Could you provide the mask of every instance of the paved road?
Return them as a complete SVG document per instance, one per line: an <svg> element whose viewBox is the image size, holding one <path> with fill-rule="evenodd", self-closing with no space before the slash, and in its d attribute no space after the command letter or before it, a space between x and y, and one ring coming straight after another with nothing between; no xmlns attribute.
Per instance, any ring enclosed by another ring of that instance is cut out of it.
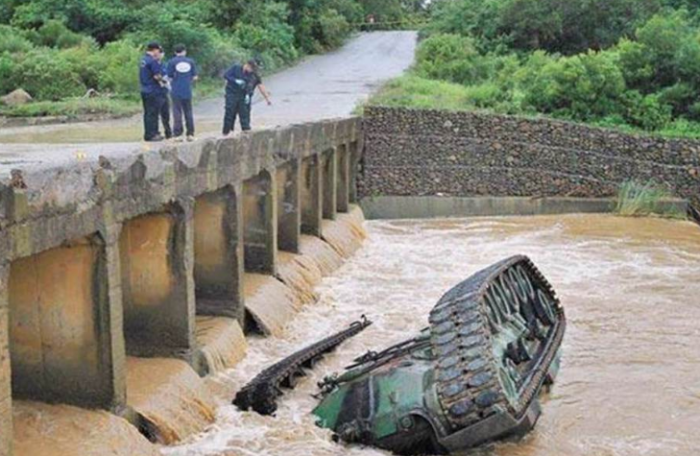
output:
<svg viewBox="0 0 700 456"><path fill-rule="evenodd" d="M270 77L264 82L273 95L273 106L268 107L262 100L256 100L253 109L253 128L257 129L346 116L384 82L403 73L413 62L416 40L416 32L375 32L360 34L337 51L307 58L295 66ZM0 128L0 178L4 178L11 168L30 168L69 163L76 160L92 161L102 154L111 156L149 150L160 146L141 142L142 129L140 117L101 122L36 127ZM199 137L219 135L223 113L223 96L197 104L195 114Z"/></svg>

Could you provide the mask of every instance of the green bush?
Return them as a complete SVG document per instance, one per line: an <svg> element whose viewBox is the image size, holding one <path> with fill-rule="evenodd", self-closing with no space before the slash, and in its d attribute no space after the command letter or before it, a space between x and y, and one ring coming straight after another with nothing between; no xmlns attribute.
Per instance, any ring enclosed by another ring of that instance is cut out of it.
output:
<svg viewBox="0 0 700 456"><path fill-rule="evenodd" d="M93 63L99 67L98 76L98 90L105 92L110 92L134 97L138 96L139 90L138 71L140 58L142 53L137 46L128 41L116 41L105 46L102 51L93 56Z"/></svg>
<svg viewBox="0 0 700 456"><path fill-rule="evenodd" d="M81 82L86 88L99 89L99 75L103 68L103 62L99 59L100 53L96 44L88 42L84 42L79 46L61 50L58 54L61 59L66 61L69 65L77 74Z"/></svg>
<svg viewBox="0 0 700 456"><path fill-rule="evenodd" d="M466 96L468 103L478 108L498 108L500 104L505 101L506 95L497 84L491 83L484 83L479 85L475 85L467 87Z"/></svg>
<svg viewBox="0 0 700 456"><path fill-rule="evenodd" d="M691 109L696 100L697 94L695 88L689 84L684 82L680 82L660 90L657 94L660 102L671 107L673 116L676 117L686 115L691 115Z"/></svg>
<svg viewBox="0 0 700 456"><path fill-rule="evenodd" d="M288 22L294 29L296 47L304 53L314 53L338 46L353 28L351 24L361 22L363 18L363 11L361 5L353 0L289 0L290 12Z"/></svg>
<svg viewBox="0 0 700 456"><path fill-rule="evenodd" d="M453 34L438 34L430 37L421 42L416 55L416 73L423 77L468 84L480 81L483 76L480 64L481 58L474 46L471 38L461 36Z"/></svg>
<svg viewBox="0 0 700 456"><path fill-rule="evenodd" d="M622 39L615 49L618 55L618 62L628 87L639 88L649 87L655 76L655 66L654 57L652 53L644 44L626 39Z"/></svg>
<svg viewBox="0 0 700 456"><path fill-rule="evenodd" d="M333 9L330 9L323 12L323 13L319 18L319 30L320 30L318 42L322 45L323 48L334 48L341 45L345 37L349 34L351 27L346 18L337 11Z"/></svg>
<svg viewBox="0 0 700 456"><path fill-rule="evenodd" d="M690 27L684 13L677 12L673 14L654 15L649 21L636 31L637 41L644 47L644 51L652 60L654 71L653 79L651 83L653 89L675 83L678 75L677 57L685 42L692 36Z"/></svg>
<svg viewBox="0 0 700 456"><path fill-rule="evenodd" d="M36 32L35 37L39 40L36 44L50 47L54 47L63 49L78 46L88 39L88 37L83 36L68 29L62 21L52 19L44 23Z"/></svg>
<svg viewBox="0 0 700 456"><path fill-rule="evenodd" d="M16 63L11 54L6 52L4 53L0 53L0 96L10 92L19 87L15 86L15 81L14 79Z"/></svg>
<svg viewBox="0 0 700 456"><path fill-rule="evenodd" d="M67 97L83 95L87 90L81 79L79 74L69 60L58 51L44 48L42 49L35 49L23 55L14 67L11 83L15 88L22 87L37 100L59 100Z"/></svg>
<svg viewBox="0 0 700 456"><path fill-rule="evenodd" d="M629 91L626 95L626 99L627 109L626 118L629 124L636 126L648 131L652 131L660 129L666 126L672 120L672 107L661 102L659 96L655 94L647 95L643 95L635 91Z"/></svg>
<svg viewBox="0 0 700 456"><path fill-rule="evenodd" d="M20 53L29 51L34 47L33 43L26 38L25 37L21 30L5 25L0 25L0 54L5 52L12 53Z"/></svg>
<svg viewBox="0 0 700 456"><path fill-rule="evenodd" d="M286 22L289 14L288 5L278 2L267 2L247 9L237 26L234 35L244 48L250 50L256 57L260 59L266 69L271 70L282 67L298 57L298 52L295 46L294 28Z"/></svg>
<svg viewBox="0 0 700 456"><path fill-rule="evenodd" d="M626 88L624 78L620 69L617 65L613 54L601 52L590 52L570 57L550 58L536 52L522 71L526 74L520 76L524 82L526 92L525 103L533 107L539 112L553 114L561 117L586 121L621 112L624 108L623 97Z"/></svg>
<svg viewBox="0 0 700 456"><path fill-rule="evenodd" d="M428 36L446 33L470 36L476 39L479 50L483 52L497 49L502 45L510 43L510 38L500 33L499 28L500 17L507 3L502 0L461 0L459 1L435 2L431 15L431 20L424 29L422 33Z"/></svg>
<svg viewBox="0 0 700 456"><path fill-rule="evenodd" d="M65 24L70 30L90 35L100 43L104 43L118 38L128 25L138 21L139 13L138 8L139 4L129 0L31 0L23 2L15 8L11 21L13 25L27 29L37 29L52 20L57 20Z"/></svg>

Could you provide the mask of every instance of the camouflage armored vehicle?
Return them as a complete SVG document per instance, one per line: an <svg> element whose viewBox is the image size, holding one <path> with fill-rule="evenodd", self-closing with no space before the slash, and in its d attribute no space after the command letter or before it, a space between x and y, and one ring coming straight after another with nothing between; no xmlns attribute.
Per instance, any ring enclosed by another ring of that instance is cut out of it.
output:
<svg viewBox="0 0 700 456"><path fill-rule="evenodd" d="M563 311L549 283L526 256L516 256L480 271L445 294L429 315L430 326L415 337L378 353L370 352L361 357L341 375L328 378L321 386L322 401L314 411L320 426L331 429L342 441L371 445L401 454L433 454L460 451L495 439L526 432L534 426L540 414L539 394L543 387L552 383L557 373L560 347L566 323Z"/></svg>
<svg viewBox="0 0 700 456"><path fill-rule="evenodd" d="M317 416L319 425L332 430L337 438L346 442L370 445L402 454L432 454L456 452L496 439L524 433L534 426L540 414L539 395L544 388L553 383L558 369L561 345L566 323L563 310L550 284L526 256L515 256L493 265L475 274L446 293L429 314L429 326L414 337L380 352L369 352L360 357L340 375L329 376L320 385L320 403L313 412ZM295 380L321 356L348 338L357 335L372 323L363 318L345 330L316 343L266 369L238 393L234 403L244 410L252 409L263 414L273 414L283 389L293 387Z"/></svg>

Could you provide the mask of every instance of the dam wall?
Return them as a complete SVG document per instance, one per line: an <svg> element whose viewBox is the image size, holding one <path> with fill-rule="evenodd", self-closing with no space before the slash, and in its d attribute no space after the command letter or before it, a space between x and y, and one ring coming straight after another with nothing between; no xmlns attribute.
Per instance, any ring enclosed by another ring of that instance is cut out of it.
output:
<svg viewBox="0 0 700 456"><path fill-rule="evenodd" d="M537 118L526 118L480 113L377 107L366 107L364 120L365 147L358 187L369 217L376 212L391 212L394 217L413 212L405 206L420 207L428 215L445 215L451 211L472 210L474 214L552 212L569 209L587 211L607 210L612 204L595 200L616 196L621 183L632 180L645 184L651 182L663 185L678 197L689 200L696 206L700 205L700 140L670 139L623 133L569 122ZM528 201L534 199L545 199L544 203ZM496 201L497 197L515 197Z"/></svg>
<svg viewBox="0 0 700 456"><path fill-rule="evenodd" d="M255 322L266 332L280 331L247 305L245 290L251 287L250 276L270 287L282 287L285 278L292 282L294 257L315 249L337 264L341 255L326 244L316 245L324 235L337 236L338 226L328 224L337 218L351 219L357 193L353 187L363 141L361 121L356 117L251 133L232 138L215 139L100 157L99 161L16 171L0 184L0 456L12 455L13 409L17 403L49 403L108 411L128 419L153 440L167 443L179 436L177 428L158 434L153 428L160 418L150 407L148 395L131 389L132 382L144 377L155 391L153 366L138 360L165 359L184 361L201 375L226 367L224 338L246 345L241 332ZM196 381L178 372L179 365L161 362L162 368L189 385ZM280 256L286 258L282 272ZM200 416L212 415L203 409Z"/></svg>

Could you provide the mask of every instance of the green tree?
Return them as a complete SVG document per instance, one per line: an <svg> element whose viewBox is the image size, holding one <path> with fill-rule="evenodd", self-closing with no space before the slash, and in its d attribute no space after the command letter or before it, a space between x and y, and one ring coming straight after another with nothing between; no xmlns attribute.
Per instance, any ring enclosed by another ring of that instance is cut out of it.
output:
<svg viewBox="0 0 700 456"><path fill-rule="evenodd" d="M425 39L419 46L416 57L416 72L421 76L434 79L438 79L465 84L472 84L481 80L482 76L480 62L480 54L476 49L471 38L453 34L438 34Z"/></svg>
<svg viewBox="0 0 700 456"><path fill-rule="evenodd" d="M543 49L548 51L569 54L584 52L589 49L600 50L612 46L622 37L631 36L639 25L660 9L659 0L508 0L500 20L501 32L510 36L515 47L523 49Z"/></svg>
<svg viewBox="0 0 700 456"><path fill-rule="evenodd" d="M614 54L590 51L588 53L562 58L550 58L537 51L522 69L519 76L526 93L525 104L533 107L538 112L547 113L576 120L587 121L624 112L623 98L626 89L623 75L617 64Z"/></svg>

